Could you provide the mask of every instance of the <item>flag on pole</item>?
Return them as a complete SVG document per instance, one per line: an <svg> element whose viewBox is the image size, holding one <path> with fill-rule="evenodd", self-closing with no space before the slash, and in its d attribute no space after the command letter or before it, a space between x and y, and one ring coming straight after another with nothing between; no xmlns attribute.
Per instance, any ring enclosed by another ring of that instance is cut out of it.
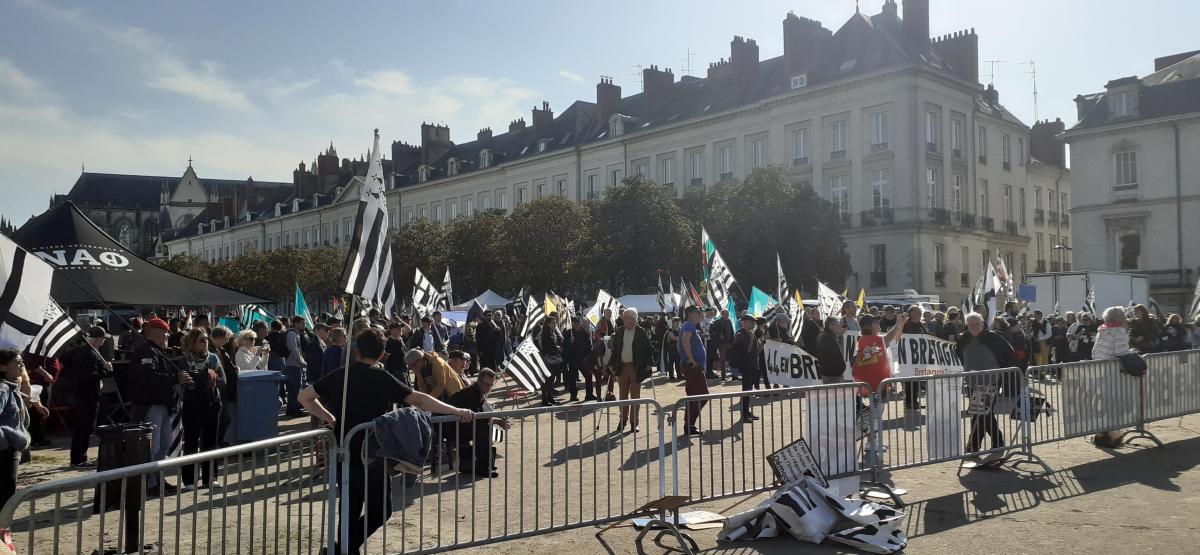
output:
<svg viewBox="0 0 1200 555"><path fill-rule="evenodd" d="M441 291L441 297L439 300L439 306L444 310L449 311L453 305L452 294L452 284L449 266L448 268L447 266Z"/></svg>
<svg viewBox="0 0 1200 555"><path fill-rule="evenodd" d="M83 335L82 330L56 302L51 299L46 306L43 325L27 349L31 352L44 357L53 357L64 347Z"/></svg>
<svg viewBox="0 0 1200 555"><path fill-rule="evenodd" d="M802 305L798 305L795 299L789 299L786 303L787 311L790 318L788 332L794 344L799 345L801 341L804 323L805 319L802 310Z"/></svg>
<svg viewBox="0 0 1200 555"><path fill-rule="evenodd" d="M193 320L194 312L190 310L187 311L186 321L182 324L182 329L191 330L193 326Z"/></svg>
<svg viewBox="0 0 1200 555"><path fill-rule="evenodd" d="M618 316L623 308L619 301L601 288L597 293L597 300L585 314L585 318L589 320L593 325L597 325L602 317L605 309L609 309L614 316Z"/></svg>
<svg viewBox="0 0 1200 555"><path fill-rule="evenodd" d="M728 266L720 255L705 228L702 227L702 245L705 256L704 270L708 288L712 301L712 306L724 306L731 295L731 291L736 281ZM697 306L703 303L697 302Z"/></svg>
<svg viewBox="0 0 1200 555"><path fill-rule="evenodd" d="M856 306L861 310L865 308L865 288L860 288L860 292L856 301Z"/></svg>
<svg viewBox="0 0 1200 555"><path fill-rule="evenodd" d="M993 318L996 314L996 299L1000 286L999 281L991 261L989 260L984 270L964 305L964 310L968 312L979 312L983 317L986 328L990 328ZM1056 302L1055 313L1058 308Z"/></svg>
<svg viewBox="0 0 1200 555"><path fill-rule="evenodd" d="M839 295L832 289L822 282L817 281L818 289L817 299L818 307L818 313L822 321L831 316L839 313L844 302L846 300L844 295Z"/></svg>
<svg viewBox="0 0 1200 555"><path fill-rule="evenodd" d="M520 333L520 337L526 337L546 318L545 304L536 302L533 296L529 296L526 305L526 310L525 321Z"/></svg>
<svg viewBox="0 0 1200 555"><path fill-rule="evenodd" d="M1198 319L1200 319L1200 280L1199 278L1193 293L1193 296L1188 315L1187 321L1194 322Z"/></svg>
<svg viewBox="0 0 1200 555"><path fill-rule="evenodd" d="M331 307L334 317L339 321L344 321L344 311L341 300L337 296L333 296L331 300Z"/></svg>
<svg viewBox="0 0 1200 555"><path fill-rule="evenodd" d="M419 269L415 269L414 282L414 286L412 298L414 307L421 316L431 314L436 307L441 294L435 287L423 274Z"/></svg>
<svg viewBox="0 0 1200 555"><path fill-rule="evenodd" d="M375 305L382 309L386 318L391 318L393 309L397 299L394 276L392 269L392 255L391 242L390 238L385 238L384 245L384 263L380 270L379 281L379 285L376 297L372 300L376 301Z"/></svg>
<svg viewBox="0 0 1200 555"><path fill-rule="evenodd" d="M342 289L346 292L367 299L375 299L380 297L382 270L390 250L385 251L386 235L389 228L387 205L384 195L384 178L380 155L378 130L376 128L366 176L362 183L354 229L341 282Z"/></svg>
<svg viewBox="0 0 1200 555"><path fill-rule="evenodd" d="M667 303L666 302L665 292L663 287L661 274L657 274L657 286L656 299L657 303L660 307L660 312L666 312Z"/></svg>
<svg viewBox="0 0 1200 555"><path fill-rule="evenodd" d="M271 322L272 316L266 309L259 305L255 304L245 304L239 306L239 321L243 329L249 329L253 323L260 321Z"/></svg>
<svg viewBox="0 0 1200 555"><path fill-rule="evenodd" d="M780 255L777 252L777 298L784 302L788 297L789 286L783 271L781 259Z"/></svg>
<svg viewBox="0 0 1200 555"><path fill-rule="evenodd" d="M756 317L760 317L764 315L765 311L773 304L772 300L768 294L756 287L752 287L747 312Z"/></svg>
<svg viewBox="0 0 1200 555"><path fill-rule="evenodd" d="M695 287L689 284L688 289L691 299L697 307L705 306L699 294L696 290ZM731 296L727 298L731 299Z"/></svg>
<svg viewBox="0 0 1200 555"><path fill-rule="evenodd" d="M550 372L543 360L538 349L534 344L531 338L526 337L519 345L513 354L504 365L503 370L513 377L522 388L530 392L538 392L549 376Z"/></svg>
<svg viewBox="0 0 1200 555"><path fill-rule="evenodd" d="M307 329L314 329L315 325L310 311L301 290L297 283L295 286L295 297L294 301L295 305L295 314L304 318Z"/></svg>
<svg viewBox="0 0 1200 555"><path fill-rule="evenodd" d="M1090 313L1094 316L1096 315L1095 302L1095 291L1089 286L1087 293L1085 301L1084 309L1089 313Z"/></svg>
<svg viewBox="0 0 1200 555"><path fill-rule="evenodd" d="M39 332L44 320L47 304L51 302L50 289L54 270L48 263L30 254L5 236L0 235L0 283L4 284L0 298L0 347L20 350L26 347Z"/></svg>

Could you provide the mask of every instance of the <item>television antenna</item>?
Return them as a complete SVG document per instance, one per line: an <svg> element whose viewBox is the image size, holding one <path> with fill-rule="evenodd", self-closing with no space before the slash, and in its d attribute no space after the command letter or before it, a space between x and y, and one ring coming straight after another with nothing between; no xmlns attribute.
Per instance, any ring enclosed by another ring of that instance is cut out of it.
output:
<svg viewBox="0 0 1200 555"><path fill-rule="evenodd" d="M686 75L691 75L692 69L692 60L694 53L688 48L684 59L682 62L682 68L681 76Z"/></svg>
<svg viewBox="0 0 1200 555"><path fill-rule="evenodd" d="M989 79L989 85L994 85L994 81L996 64L1005 63L1007 62L1003 60L986 60L984 64L989 64L989 73L986 75Z"/></svg>
<svg viewBox="0 0 1200 555"><path fill-rule="evenodd" d="M1025 73L1031 76L1033 91L1032 89L1033 103L1033 110L1034 120L1035 124L1039 121L1038 106L1037 74L1035 61L1031 60L1027 62L1022 62L1022 65L1029 65L1029 71Z"/></svg>

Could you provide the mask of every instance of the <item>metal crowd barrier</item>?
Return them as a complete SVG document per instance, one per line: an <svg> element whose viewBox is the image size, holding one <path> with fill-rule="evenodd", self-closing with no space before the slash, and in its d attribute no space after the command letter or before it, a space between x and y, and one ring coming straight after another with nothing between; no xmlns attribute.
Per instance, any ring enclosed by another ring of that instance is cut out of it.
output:
<svg viewBox="0 0 1200 555"><path fill-rule="evenodd" d="M778 484L765 457L804 437L828 479L859 475L857 438L858 392L867 386L858 382L826 385L713 394L685 397L676 403L670 411L673 491L675 495L686 495L694 502L774 489ZM700 435L687 435L686 430L694 422L699 429ZM745 405L753 416L750 421L742 417Z"/></svg>
<svg viewBox="0 0 1200 555"><path fill-rule="evenodd" d="M434 553L618 520L644 504L665 495L666 436L662 408L652 398L479 413L473 423L461 423L452 417L432 418L434 446L419 475L393 471L399 461L379 458L372 453L375 430L371 424L359 425L348 433L351 454L343 460L341 476L343 515L353 510L348 497L357 485L350 482L355 474L366 476L364 489L382 488L382 498L390 503L391 515L378 530L371 530L366 518L359 524L343 518L338 529L344 550L356 531L367 537L360 553ZM489 441L494 451L495 477L474 475L477 457ZM621 409L639 409L639 432L617 432ZM506 418L510 426L502 440L490 419ZM368 495L363 514L371 514L372 506Z"/></svg>
<svg viewBox="0 0 1200 555"><path fill-rule="evenodd" d="M1145 396L1144 401L1144 422L1148 422L1183 416L1189 414L1200 412L1200 350L1183 351L1153 354L1146 357L1148 368L1143 378Z"/></svg>
<svg viewBox="0 0 1200 555"><path fill-rule="evenodd" d="M1030 426L1028 443L1032 446L1140 425L1140 391L1141 379L1124 373L1118 360L1110 359L1029 367L1028 380L1030 388L1030 400L1036 412Z"/></svg>
<svg viewBox="0 0 1200 555"><path fill-rule="evenodd" d="M39 483L19 490L0 510L0 526L12 532L17 551L30 554L129 553L254 553L311 554L333 544L329 535L334 517L333 463L325 457L334 437L329 430L313 430L226 448L75 477ZM200 466L207 467L224 487L179 490L157 497L148 495L148 479L181 487L184 473L195 470L198 481Z"/></svg>

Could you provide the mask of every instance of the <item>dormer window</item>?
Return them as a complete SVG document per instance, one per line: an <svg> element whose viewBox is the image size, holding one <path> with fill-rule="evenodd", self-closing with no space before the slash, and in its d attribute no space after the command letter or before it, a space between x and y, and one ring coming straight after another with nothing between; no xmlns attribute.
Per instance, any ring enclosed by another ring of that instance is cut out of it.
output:
<svg viewBox="0 0 1200 555"><path fill-rule="evenodd" d="M454 176L458 174L459 170L459 164L456 158L450 158L447 163L447 176Z"/></svg>
<svg viewBox="0 0 1200 555"><path fill-rule="evenodd" d="M620 114L615 114L609 118L609 134L613 137L618 137L624 134L624 117Z"/></svg>
<svg viewBox="0 0 1200 555"><path fill-rule="evenodd" d="M541 153L546 151L546 147L547 145L545 140L541 141L539 141L537 148L537 152Z"/></svg>
<svg viewBox="0 0 1200 555"><path fill-rule="evenodd" d="M1109 95L1110 111L1113 117L1120 117L1135 116L1137 113L1137 89L1126 89L1124 90L1115 91Z"/></svg>
<svg viewBox="0 0 1200 555"><path fill-rule="evenodd" d="M418 182L425 182L429 180L429 167L424 165L423 165L418 168Z"/></svg>
<svg viewBox="0 0 1200 555"><path fill-rule="evenodd" d="M298 198L294 198L292 204L292 212L298 212L300 209L300 199Z"/></svg>
<svg viewBox="0 0 1200 555"><path fill-rule="evenodd" d="M807 73L803 73L798 75L792 76L790 82L790 88L794 90L795 89L804 88L807 84Z"/></svg>
<svg viewBox="0 0 1200 555"><path fill-rule="evenodd" d="M199 223L197 227L197 233L200 235L204 234L205 224L203 223Z"/></svg>
<svg viewBox="0 0 1200 555"><path fill-rule="evenodd" d="M840 72L844 72L849 71L855 68L858 59L852 59L850 60L844 61L841 65L839 69Z"/></svg>
<svg viewBox="0 0 1200 555"><path fill-rule="evenodd" d="M492 156L490 150L484 148L480 153L480 168L482 169L489 168L492 164Z"/></svg>

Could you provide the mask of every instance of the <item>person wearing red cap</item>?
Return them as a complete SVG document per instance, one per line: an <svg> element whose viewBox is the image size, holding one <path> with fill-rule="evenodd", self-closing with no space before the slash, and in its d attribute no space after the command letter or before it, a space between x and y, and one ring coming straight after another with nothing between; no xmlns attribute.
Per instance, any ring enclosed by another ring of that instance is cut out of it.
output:
<svg viewBox="0 0 1200 555"><path fill-rule="evenodd" d="M152 318L143 325L144 340L136 343L130 375L130 399L134 407L133 413L134 419L146 422L155 426L151 441L152 460L158 461L167 457L175 443L178 432L174 424L181 405L178 385L190 383L192 379L188 373L176 368L167 358L163 350L167 348L170 326L160 318ZM148 479L147 493L151 495L169 494L175 491L175 487L163 482L160 492L159 475L151 474Z"/></svg>

